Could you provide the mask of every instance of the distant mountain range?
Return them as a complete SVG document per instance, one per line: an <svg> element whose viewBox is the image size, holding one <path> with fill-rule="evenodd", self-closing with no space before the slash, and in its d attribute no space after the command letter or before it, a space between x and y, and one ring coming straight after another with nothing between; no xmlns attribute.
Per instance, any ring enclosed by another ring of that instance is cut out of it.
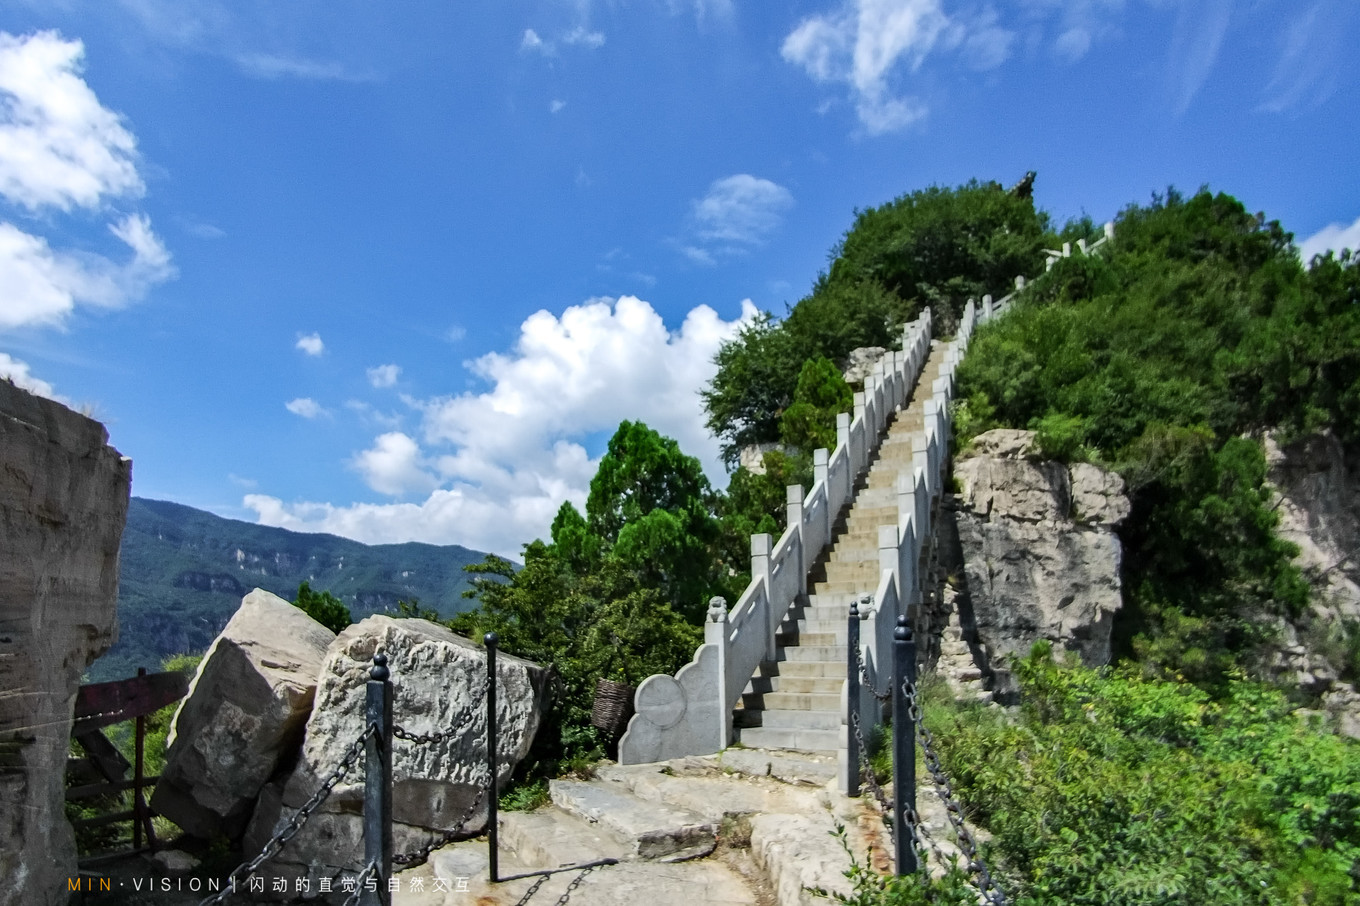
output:
<svg viewBox="0 0 1360 906"><path fill-rule="evenodd" d="M307 534L228 519L183 505L132 497L121 547L119 594L120 641L89 669L90 682L133 676L140 665L154 672L165 657L179 653L201 653L209 646L250 590L259 587L291 600L304 580L316 591L329 591L345 603L356 620L370 614L394 610L398 600L413 600L448 617L475 604L461 595L471 584L463 566L481 561L485 554L459 546L440 546L418 543L367 545L329 534Z"/></svg>

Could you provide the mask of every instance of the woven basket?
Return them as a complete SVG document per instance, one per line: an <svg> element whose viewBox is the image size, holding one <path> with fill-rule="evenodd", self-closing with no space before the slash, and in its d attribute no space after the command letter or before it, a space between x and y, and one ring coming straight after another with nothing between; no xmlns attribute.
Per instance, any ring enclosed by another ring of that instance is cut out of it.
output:
<svg viewBox="0 0 1360 906"><path fill-rule="evenodd" d="M634 712L633 700L636 687L601 677L597 682L590 723L611 738L621 736Z"/></svg>

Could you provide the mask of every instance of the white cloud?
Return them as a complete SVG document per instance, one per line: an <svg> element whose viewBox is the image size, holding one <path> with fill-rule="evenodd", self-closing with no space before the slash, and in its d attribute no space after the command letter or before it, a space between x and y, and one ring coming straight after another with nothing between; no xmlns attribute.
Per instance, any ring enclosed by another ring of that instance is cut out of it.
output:
<svg viewBox="0 0 1360 906"><path fill-rule="evenodd" d="M319 356L323 354L324 350L324 343L318 332L307 335L299 335L295 347L310 356Z"/></svg>
<svg viewBox="0 0 1360 906"><path fill-rule="evenodd" d="M0 329L37 325L60 326L78 303L113 308L142 297L150 287L175 275L168 251L151 229L145 215L131 214L109 227L111 233L133 250L132 260L119 265L99 255L54 251L44 238L26 233L10 223L0 221L0 294L7 302L0 309Z"/></svg>
<svg viewBox="0 0 1360 906"><path fill-rule="evenodd" d="M1298 243L1301 259L1306 264L1310 263L1313 257L1328 251L1339 252L1343 249L1350 249L1360 253L1360 218L1358 218L1348 226L1342 223L1330 224Z"/></svg>
<svg viewBox="0 0 1360 906"><path fill-rule="evenodd" d="M566 107L566 102L559 99L554 99L550 104L550 112L556 114Z"/></svg>
<svg viewBox="0 0 1360 906"><path fill-rule="evenodd" d="M80 75L84 50L82 42L64 40L55 32L47 31L19 37L0 31L0 195L33 211L48 205L67 212L76 207L94 208L107 198L140 195L145 188L136 168L136 141L117 114L103 107Z"/></svg>
<svg viewBox="0 0 1360 906"><path fill-rule="evenodd" d="M1170 49L1167 74L1173 107L1179 115L1186 111L1212 71L1228 27L1234 0L1194 0L1180 6Z"/></svg>
<svg viewBox="0 0 1360 906"><path fill-rule="evenodd" d="M376 76L349 71L342 63L330 61L318 61L305 58L255 53L239 55L235 61L244 73L255 77L272 80L283 78L298 78L310 81L331 81L362 82L373 81Z"/></svg>
<svg viewBox="0 0 1360 906"><path fill-rule="evenodd" d="M818 82L845 82L850 88L862 124L871 135L898 130L925 116L926 106L918 99L897 97L889 85L890 74L902 64L913 71L919 67L951 24L937 0L847 0L840 9L828 15L809 17L787 36L780 52L786 61L802 66Z"/></svg>
<svg viewBox="0 0 1360 906"><path fill-rule="evenodd" d="M428 493L423 502L383 504L286 503L269 495L250 495L244 500L262 523L303 530L332 532L371 543L410 540L457 544L517 557L524 542L544 535L564 499L582 506L597 463L591 460L584 445L589 436L612 432L623 419L640 420L679 443L684 452L699 458L715 483L724 477L718 442L707 434L698 391L711 379L718 345L757 312L749 300L743 303L741 320L725 322L708 305L692 309L679 329L670 332L649 303L628 295L618 299L597 299L566 309L559 317L543 310L526 319L512 351L485 355L465 365L491 385L486 391L414 401L423 415L419 437L389 431L351 462L380 493Z"/></svg>
<svg viewBox="0 0 1360 906"><path fill-rule="evenodd" d="M1092 45L1092 35L1089 29L1082 26L1075 26L1065 30L1056 40L1054 48L1059 57L1070 63L1074 63L1086 55Z"/></svg>
<svg viewBox="0 0 1360 906"><path fill-rule="evenodd" d="M460 325L455 325L446 330L445 337L450 343L456 343L460 342L466 337L467 333L466 328Z"/></svg>
<svg viewBox="0 0 1360 906"><path fill-rule="evenodd" d="M356 455L352 464L361 473L369 487L383 494L399 497L409 492L430 493L438 487L438 480L428 469L416 440L401 432L389 432L376 438L373 447Z"/></svg>
<svg viewBox="0 0 1360 906"><path fill-rule="evenodd" d="M1281 55L1272 78L1265 89L1262 109L1276 114L1304 104L1320 104L1335 91L1339 60L1345 51L1345 29L1337 26L1353 7L1352 0L1321 0L1305 8L1299 5L1298 14L1284 34Z"/></svg>
<svg viewBox="0 0 1360 906"><path fill-rule="evenodd" d="M49 31L18 37L0 31L0 197L31 212L100 209L113 198L139 196L145 188L136 168L136 141L117 115L104 107L80 75L84 46ZM170 255L143 213L130 213L109 224L109 232L132 251L132 259L120 264L92 251L54 249L45 237L34 235L7 221L0 225L0 329L37 325L60 326L78 304L115 307L142 297L151 286L175 276Z"/></svg>
<svg viewBox="0 0 1360 906"><path fill-rule="evenodd" d="M536 32L534 29L526 29L521 40L520 49L527 52L532 51L548 54L552 53L551 45L546 44Z"/></svg>
<svg viewBox="0 0 1360 906"><path fill-rule="evenodd" d="M397 383L401 371L400 366L393 364L386 364L366 369L366 374L371 385L376 388L390 388Z"/></svg>
<svg viewBox="0 0 1360 906"><path fill-rule="evenodd" d="M781 223L783 212L793 205L793 197L787 189L771 181L746 174L737 174L713 181L705 196L694 203L693 216L697 224L699 237L707 242L732 243L747 245L758 244Z"/></svg>
<svg viewBox="0 0 1360 906"><path fill-rule="evenodd" d="M55 393L53 385L33 375L28 364L0 351L0 379L7 379L17 386L34 394L60 402L68 406L72 405L66 398Z"/></svg>
<svg viewBox="0 0 1360 906"><path fill-rule="evenodd" d="M306 419L314 419L329 413L321 405L311 398L297 398L285 403L286 409L290 412Z"/></svg>
<svg viewBox="0 0 1360 906"><path fill-rule="evenodd" d="M590 31L583 26L578 26L562 36L562 41L568 45L581 46L591 49L596 49L603 45L606 39L603 33Z"/></svg>

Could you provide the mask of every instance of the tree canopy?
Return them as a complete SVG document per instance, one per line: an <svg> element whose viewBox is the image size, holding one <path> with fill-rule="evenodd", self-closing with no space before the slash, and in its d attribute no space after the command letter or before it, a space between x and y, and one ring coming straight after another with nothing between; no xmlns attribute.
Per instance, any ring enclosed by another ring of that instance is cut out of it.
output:
<svg viewBox="0 0 1360 906"><path fill-rule="evenodd" d="M811 292L790 309L781 322L768 313L744 328L716 354L717 373L703 393L708 428L722 441L724 458L733 465L744 446L780 442L809 451L828 439L804 407L787 421L784 414L795 406L799 379L806 362L821 358L842 369L852 349L869 346L900 348L902 326L928 305L946 326L961 313L968 297L1005 294L1016 274L1035 272L1043 260L1042 248L1059 240L1050 230L1047 215L1035 209L1031 199L1008 194L996 183L971 182L957 188L933 187L904 195L882 206L857 212L854 224L833 250L830 269L818 277Z"/></svg>

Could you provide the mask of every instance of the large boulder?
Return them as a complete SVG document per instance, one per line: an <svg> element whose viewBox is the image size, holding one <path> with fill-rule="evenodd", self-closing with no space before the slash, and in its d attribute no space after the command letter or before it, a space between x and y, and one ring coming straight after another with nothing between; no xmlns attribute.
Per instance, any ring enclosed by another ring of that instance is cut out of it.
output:
<svg viewBox="0 0 1360 906"><path fill-rule="evenodd" d="M337 636L290 602L257 588L245 597L236 613L209 648L175 716L168 742L165 767L150 805L195 837L210 838L220 834L236 841L244 833L260 791L282 765L293 760L300 745L326 651Z"/></svg>
<svg viewBox="0 0 1360 906"><path fill-rule="evenodd" d="M1091 465L1035 461L1032 432L1005 430L981 434L953 470L959 488L955 516L966 584L958 601L963 627L991 680L997 699L1011 700L1018 689L1010 668L1040 639L1052 641L1056 652L1069 651L1090 667L1109 663L1114 615L1122 605L1120 574L1121 545L1112 528L1129 515L1129 505L1120 476Z"/></svg>
<svg viewBox="0 0 1360 906"><path fill-rule="evenodd" d="M395 741L393 764L393 808L395 851L410 853L451 834L470 836L480 832L486 823L486 651L480 646L430 621L372 616L338 634L326 655L299 760L290 777L265 789L245 839L247 854L258 852L321 787L364 731L367 685L376 652L387 655L393 691L394 724L412 735L438 737L428 742ZM307 878L314 889L324 876L333 879L362 867L363 769L351 769L271 866L271 876ZM523 659L497 654L498 779L503 785L529 750L547 704L548 670Z"/></svg>
<svg viewBox="0 0 1360 906"><path fill-rule="evenodd" d="M131 462L108 445L107 431L97 422L0 379L0 803L0 904L47 906L68 901L68 879L77 875L74 835L64 815L64 781L74 701L82 674L117 638L116 602L120 543L129 502Z"/></svg>

